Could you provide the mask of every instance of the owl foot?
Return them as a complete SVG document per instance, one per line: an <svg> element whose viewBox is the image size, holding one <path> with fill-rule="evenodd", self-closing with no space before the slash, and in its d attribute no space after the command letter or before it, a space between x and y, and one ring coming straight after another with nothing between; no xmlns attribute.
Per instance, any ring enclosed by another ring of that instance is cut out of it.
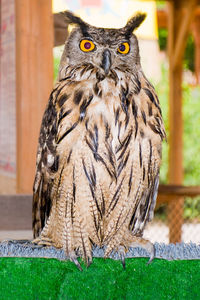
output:
<svg viewBox="0 0 200 300"><path fill-rule="evenodd" d="M125 259L126 255L126 248L125 247L120 245L118 248L118 252L120 257L123 268L124 269L126 269Z"/></svg>
<svg viewBox="0 0 200 300"><path fill-rule="evenodd" d="M152 245L153 247L154 248L147 252L150 252L150 257L148 263L147 261L147 265L149 265L151 263L155 256L155 248L153 244Z"/></svg>
<svg viewBox="0 0 200 300"><path fill-rule="evenodd" d="M88 257L86 262L87 266L87 269L92 263L92 257Z"/></svg>
<svg viewBox="0 0 200 300"><path fill-rule="evenodd" d="M155 256L155 248L153 244L151 242L140 237L134 237L133 235L132 240L133 241L129 243L129 247L134 247L132 248L139 247L140 247L144 249L148 252L149 252L150 256L149 260L147 264L150 264L154 258Z"/></svg>
<svg viewBox="0 0 200 300"><path fill-rule="evenodd" d="M35 239L31 242L34 244L40 245L43 246L53 246L53 244L51 240L51 239L43 237L44 238L39 237Z"/></svg>
<svg viewBox="0 0 200 300"><path fill-rule="evenodd" d="M75 264L80 271L84 271L83 270L79 262L78 261L77 256L74 251L72 252L67 256L69 256L69 260Z"/></svg>
<svg viewBox="0 0 200 300"><path fill-rule="evenodd" d="M73 250L71 253L67 255L70 261L72 261L77 267L80 271L84 271L83 270L79 262L78 261L77 257L78 257ZM85 263L86 261L87 268L91 265L92 261L92 257L88 257L86 258L85 259Z"/></svg>

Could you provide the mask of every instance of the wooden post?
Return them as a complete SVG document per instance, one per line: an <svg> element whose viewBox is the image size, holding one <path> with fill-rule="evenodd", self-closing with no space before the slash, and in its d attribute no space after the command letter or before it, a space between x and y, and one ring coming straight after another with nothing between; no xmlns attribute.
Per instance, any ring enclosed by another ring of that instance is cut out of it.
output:
<svg viewBox="0 0 200 300"><path fill-rule="evenodd" d="M168 26L169 29L168 34L168 43L169 65L169 82L170 86L169 97L169 166L168 175L170 184L182 184L183 178L183 129L182 106L182 61L187 39L188 30L191 20L192 14L195 8L196 0L185 2L184 7L186 8L183 13L183 1L179 0L168 2L169 13ZM170 238L170 243L181 242L181 229L183 221L183 209L184 199L181 197L175 197L173 202L171 201L168 206L168 215Z"/></svg>
<svg viewBox="0 0 200 300"><path fill-rule="evenodd" d="M52 5L51 0L15 0L16 16L16 102L17 116L16 120L17 132L17 193L31 193L34 178L36 157L36 152L41 120L53 82L53 26Z"/></svg>

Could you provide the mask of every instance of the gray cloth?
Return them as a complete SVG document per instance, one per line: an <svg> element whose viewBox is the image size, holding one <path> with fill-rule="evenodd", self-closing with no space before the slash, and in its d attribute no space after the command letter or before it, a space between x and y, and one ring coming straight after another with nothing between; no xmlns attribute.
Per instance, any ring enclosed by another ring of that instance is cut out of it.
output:
<svg viewBox="0 0 200 300"><path fill-rule="evenodd" d="M67 259L67 258L63 250L57 249L53 247L44 247L35 245L28 241L8 240L10 241L4 241L0 243L0 257L37 257L54 258L62 260ZM155 257L157 258L169 260L183 260L200 259L200 245L192 243L186 244L187 243L167 244L169 245L163 244L155 243ZM135 248L130 248L126 255L126 258L139 257L149 257L149 253L143 249L139 247ZM92 251L93 257L104 257L105 248L94 247ZM110 258L115 259L120 259L119 254L115 252L110 254Z"/></svg>

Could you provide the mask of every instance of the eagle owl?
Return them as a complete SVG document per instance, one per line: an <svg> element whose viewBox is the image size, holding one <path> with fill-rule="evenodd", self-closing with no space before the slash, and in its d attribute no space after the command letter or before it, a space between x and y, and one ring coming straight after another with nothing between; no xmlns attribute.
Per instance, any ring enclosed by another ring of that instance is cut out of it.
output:
<svg viewBox="0 0 200 300"><path fill-rule="evenodd" d="M68 22L75 25L66 42L60 65L58 81L50 96L49 101L42 120L37 157L37 164L33 197L33 230L36 243L53 246L63 249L71 261L81 268L76 255L82 256L88 266L92 260L92 245L105 246L105 258L113 251L119 251L123 265L126 250L130 247L141 246L150 252L150 261L154 256L154 247L149 241L142 238L142 233L146 223L152 219L155 206L159 181L159 171L161 159L161 145L165 132L158 98L153 87L146 78L141 68L139 51L137 39L133 32L145 18L145 14L139 13L132 17L122 29L115 29L98 28L90 25L69 11L64 12Z"/></svg>

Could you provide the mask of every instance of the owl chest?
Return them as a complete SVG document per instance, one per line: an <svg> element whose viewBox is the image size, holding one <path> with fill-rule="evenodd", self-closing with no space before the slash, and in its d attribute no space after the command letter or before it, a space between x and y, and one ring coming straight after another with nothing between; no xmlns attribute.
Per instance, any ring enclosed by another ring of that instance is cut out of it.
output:
<svg viewBox="0 0 200 300"><path fill-rule="evenodd" d="M128 118L127 114L123 110L121 106L120 93L116 92L113 93L109 92L103 98L99 99L98 97L94 97L94 101L88 109L87 113L86 136L90 137L92 132L97 138L98 135L98 140L100 145L102 145L110 143L113 149L117 147L120 143L120 139L124 139L123 138L133 125L132 123L126 124L126 119Z"/></svg>
<svg viewBox="0 0 200 300"><path fill-rule="evenodd" d="M139 155L139 143L138 138L135 138L135 124L131 115L131 110L124 111L121 104L121 98L118 96L110 98L108 103L108 99L103 103L97 103L96 108L88 121L87 127L82 146L84 143L95 162L95 165L100 167L99 175L110 173L107 178L111 178L111 182L115 182L116 178L120 178L120 177L130 173L129 166L133 164L133 161L138 161Z"/></svg>
<svg viewBox="0 0 200 300"><path fill-rule="evenodd" d="M70 97L65 103L63 107L63 117L61 114L61 121L59 122L57 140L57 148L61 153L69 151L78 151L82 148L84 152L91 150L96 158L98 155L105 156L105 160L110 159L111 161L116 159L120 160L124 155L130 153L131 157L136 144L137 149L140 141L149 137L149 129L142 117L141 102L141 98L133 93L131 87L125 89L125 82L121 82L117 85L111 80L104 80L99 83L94 83L90 81L75 85ZM137 107L137 111L134 106L134 102ZM129 92L125 93L127 89Z"/></svg>

